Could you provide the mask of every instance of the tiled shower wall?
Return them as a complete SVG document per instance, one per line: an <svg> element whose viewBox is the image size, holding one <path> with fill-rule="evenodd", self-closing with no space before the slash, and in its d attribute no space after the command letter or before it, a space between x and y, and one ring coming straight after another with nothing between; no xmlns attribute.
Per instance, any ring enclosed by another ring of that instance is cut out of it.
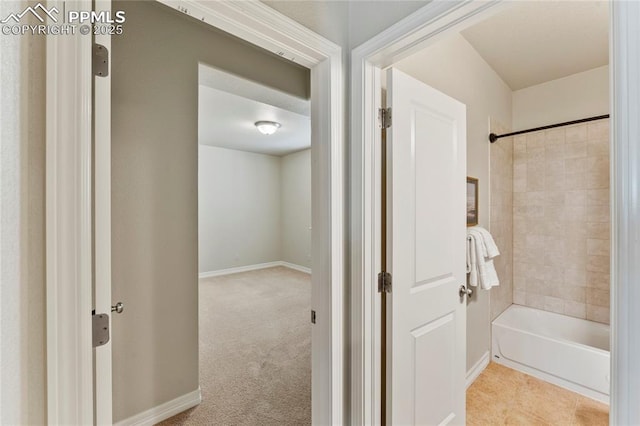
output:
<svg viewBox="0 0 640 426"><path fill-rule="evenodd" d="M499 249L501 254L493 260L500 281L500 285L491 289L490 294L490 311L492 320L505 310L513 301L512 273L513 269L513 249L512 245L513 233L513 137L500 139L498 143L491 144L490 149L490 231ZM491 132L498 134L506 133L510 130L492 119L491 124Z"/></svg>
<svg viewBox="0 0 640 426"><path fill-rule="evenodd" d="M513 137L513 299L514 303L605 323L609 323L609 233L610 225L609 202L609 119Z"/></svg>

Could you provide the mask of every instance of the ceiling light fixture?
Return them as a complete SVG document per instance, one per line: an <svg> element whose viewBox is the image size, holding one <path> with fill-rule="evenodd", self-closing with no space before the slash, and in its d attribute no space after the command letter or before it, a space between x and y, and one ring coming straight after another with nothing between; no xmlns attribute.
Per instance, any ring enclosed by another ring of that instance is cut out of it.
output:
<svg viewBox="0 0 640 426"><path fill-rule="evenodd" d="M269 121L257 121L259 122L255 122L255 125L260 132L265 135L270 135L276 132L281 126L281 124L277 122Z"/></svg>

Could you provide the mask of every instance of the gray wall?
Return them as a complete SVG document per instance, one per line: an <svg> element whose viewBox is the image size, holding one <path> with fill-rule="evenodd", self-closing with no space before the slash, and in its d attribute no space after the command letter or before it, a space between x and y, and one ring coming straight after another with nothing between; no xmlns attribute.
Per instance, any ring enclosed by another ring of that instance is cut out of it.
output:
<svg viewBox="0 0 640 426"><path fill-rule="evenodd" d="M114 10L126 10L125 35L112 38L112 91L113 113L112 189L113 299L126 303L126 312L113 319L113 363L114 421L118 421L197 389L198 385L198 257L197 248L198 140L198 61L301 97L309 95L309 71L267 53L154 2L133 2L115 1Z"/></svg>
<svg viewBox="0 0 640 426"><path fill-rule="evenodd" d="M199 145L199 201L199 272L203 273L282 260L281 237L282 233L281 218L281 170L282 158L275 156L234 150L204 145Z"/></svg>
<svg viewBox="0 0 640 426"><path fill-rule="evenodd" d="M282 256L283 261L310 268L311 262L311 149L283 156L281 160L281 190Z"/></svg>
<svg viewBox="0 0 640 426"><path fill-rule="evenodd" d="M0 42L0 251L0 424L46 424L46 391L45 228L45 37L24 35L18 36L0 35ZM3 18L12 13L21 11L27 2L0 1L0 14ZM39 23L32 17L24 17L30 25Z"/></svg>

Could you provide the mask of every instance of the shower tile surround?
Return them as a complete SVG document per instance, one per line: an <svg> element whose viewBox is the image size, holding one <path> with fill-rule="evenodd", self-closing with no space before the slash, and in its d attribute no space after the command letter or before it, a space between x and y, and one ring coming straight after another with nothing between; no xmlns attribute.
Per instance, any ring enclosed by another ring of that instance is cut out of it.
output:
<svg viewBox="0 0 640 426"><path fill-rule="evenodd" d="M496 264L501 282L511 286L510 254L511 246L507 241L512 230L513 303L604 323L609 323L609 233L610 225L609 202L609 119L604 119L587 123L526 134L500 140L491 147L491 230L504 258ZM493 318L506 308L508 289L491 289L491 310ZM512 199L507 193L509 149L512 145ZM506 213L512 201L512 215ZM514 219L511 225L509 215Z"/></svg>
<svg viewBox="0 0 640 426"><path fill-rule="evenodd" d="M490 312L492 321L512 303L513 297L513 204L513 137L500 139L500 143L491 144L490 151L490 212L489 229L499 249L501 254L493 260L500 282L500 286L490 289ZM507 127L492 119L490 125L491 132L499 135L510 131Z"/></svg>

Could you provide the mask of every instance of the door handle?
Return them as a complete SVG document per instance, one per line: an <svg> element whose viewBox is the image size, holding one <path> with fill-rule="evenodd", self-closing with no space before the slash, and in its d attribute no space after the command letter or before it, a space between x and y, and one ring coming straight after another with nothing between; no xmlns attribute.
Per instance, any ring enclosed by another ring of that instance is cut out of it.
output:
<svg viewBox="0 0 640 426"><path fill-rule="evenodd" d="M118 302L113 306L111 308L111 312L115 312L119 314L121 314L124 310L124 305L122 302Z"/></svg>
<svg viewBox="0 0 640 426"><path fill-rule="evenodd" d="M462 299L466 294L466 296L471 297L473 293L473 289L469 288L468 289L465 285L461 285L459 289L459 294Z"/></svg>

